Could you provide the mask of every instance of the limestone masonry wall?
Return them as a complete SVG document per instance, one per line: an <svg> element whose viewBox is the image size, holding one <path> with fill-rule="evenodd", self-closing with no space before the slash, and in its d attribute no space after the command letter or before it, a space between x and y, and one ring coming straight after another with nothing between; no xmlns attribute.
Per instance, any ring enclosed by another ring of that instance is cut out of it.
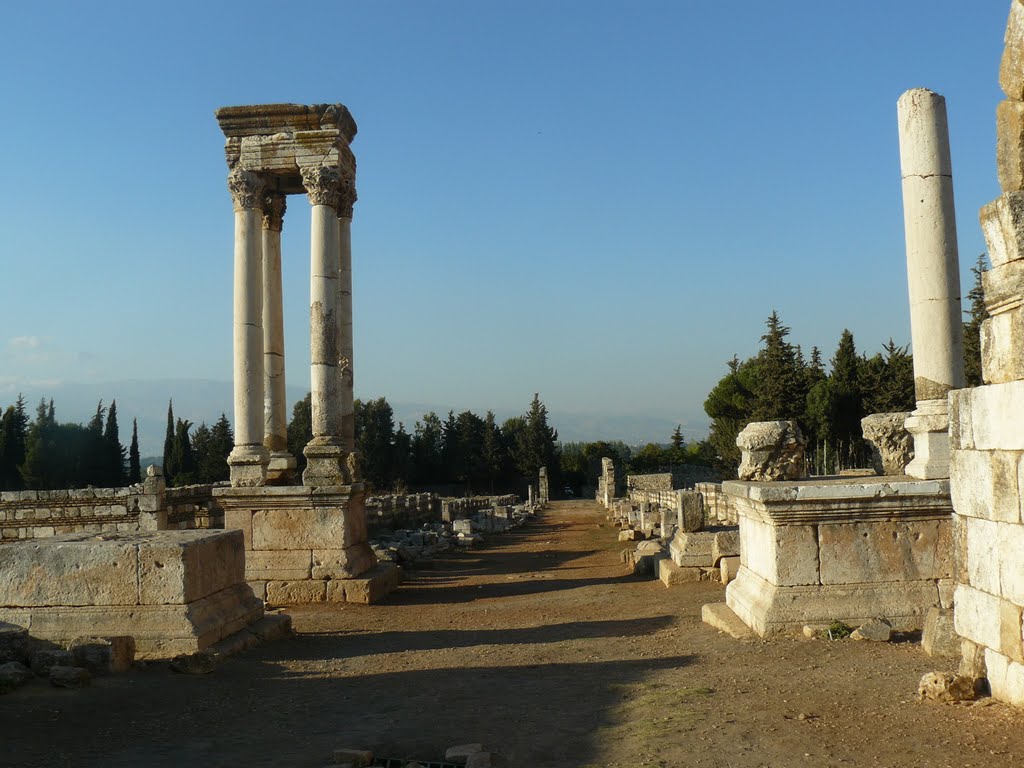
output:
<svg viewBox="0 0 1024 768"><path fill-rule="evenodd" d="M517 502L517 496L509 494L498 496L479 496L463 498L440 498L441 512L441 519L448 522L468 517L478 511L496 506L514 506Z"/></svg>
<svg viewBox="0 0 1024 768"><path fill-rule="evenodd" d="M423 523L436 521L440 519L441 502L439 497L430 493L420 493L404 495L379 495L366 497L366 505L367 525L372 534L375 530L386 529L393 530L419 528Z"/></svg>

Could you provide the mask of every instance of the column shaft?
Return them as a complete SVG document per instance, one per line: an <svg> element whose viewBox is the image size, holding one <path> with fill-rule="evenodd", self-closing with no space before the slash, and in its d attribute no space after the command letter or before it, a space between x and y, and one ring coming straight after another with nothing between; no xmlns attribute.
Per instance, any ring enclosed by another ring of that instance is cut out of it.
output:
<svg viewBox="0 0 1024 768"><path fill-rule="evenodd" d="M338 288L339 303L338 308L340 356L341 360L340 380L340 434L342 445L347 452L355 452L354 393L354 360L351 241L351 217L338 217L340 237L340 264Z"/></svg>
<svg viewBox="0 0 1024 768"><path fill-rule="evenodd" d="M908 279L917 407L905 426L915 437L915 458L907 467L907 474L921 478L949 477L948 420L947 393L964 385L961 300L951 166L945 101L943 97L925 89L912 89L901 96L898 103L899 129Z"/></svg>

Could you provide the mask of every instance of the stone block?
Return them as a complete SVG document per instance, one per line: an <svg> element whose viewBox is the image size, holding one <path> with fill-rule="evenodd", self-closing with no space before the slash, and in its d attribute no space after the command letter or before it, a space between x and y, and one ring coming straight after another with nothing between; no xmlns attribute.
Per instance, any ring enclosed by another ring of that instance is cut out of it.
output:
<svg viewBox="0 0 1024 768"><path fill-rule="evenodd" d="M31 670L21 663L17 661L11 661L4 663L0 663L0 694L5 693L7 689L18 687L27 683L33 678L33 674Z"/></svg>
<svg viewBox="0 0 1024 768"><path fill-rule="evenodd" d="M312 579L349 579L360 575L374 567L377 562L376 557L368 545L364 543L344 549L336 549L312 550Z"/></svg>
<svg viewBox="0 0 1024 768"><path fill-rule="evenodd" d="M680 567L669 558L665 557L657 560L657 577L663 582L666 587L670 587L689 582L697 582L701 580L701 569L694 567Z"/></svg>
<svg viewBox="0 0 1024 768"><path fill-rule="evenodd" d="M872 443L874 468L880 475L904 475L906 466L913 458L913 439L905 427L906 419L910 416L910 412L872 413L861 420L862 431L865 439Z"/></svg>
<svg viewBox="0 0 1024 768"><path fill-rule="evenodd" d="M327 598L327 590L328 582L324 581L301 580L297 581L282 581L268 580L266 584L266 602L271 605L278 606L324 602Z"/></svg>
<svg viewBox="0 0 1024 768"><path fill-rule="evenodd" d="M56 665L51 668L48 673L49 682L55 687L70 688L79 688L88 686L91 682L91 675L87 669L71 666Z"/></svg>
<svg viewBox="0 0 1024 768"><path fill-rule="evenodd" d="M740 552L739 528L728 530L715 531L712 546L712 565L718 565L723 558L730 557L737 557Z"/></svg>
<svg viewBox="0 0 1024 768"><path fill-rule="evenodd" d="M967 541L967 523L969 519L955 512L952 516L951 534L954 569L954 580L958 583L969 583L969 553Z"/></svg>
<svg viewBox="0 0 1024 768"><path fill-rule="evenodd" d="M985 648L967 639L960 638L960 663L958 669L959 674L975 679L987 678L987 667L985 659Z"/></svg>
<svg viewBox="0 0 1024 768"><path fill-rule="evenodd" d="M783 586L819 584L818 542L816 525L776 525L750 517L743 517L740 526L740 549L741 563L770 583Z"/></svg>
<svg viewBox="0 0 1024 768"><path fill-rule="evenodd" d="M999 577L999 543L998 538L1000 526L996 523L976 518L966 518L967 542L968 555L967 582L973 587L994 596L1000 595L1001 591Z"/></svg>
<svg viewBox="0 0 1024 768"><path fill-rule="evenodd" d="M952 609L954 606L954 594L956 582L954 578L938 579L937 585L939 600L939 607L946 609Z"/></svg>
<svg viewBox="0 0 1024 768"><path fill-rule="evenodd" d="M245 553L242 533L238 531L191 530L187 531L151 533L139 538L138 552L139 573L138 580L141 604L186 604L216 593L245 580Z"/></svg>
<svg viewBox="0 0 1024 768"><path fill-rule="evenodd" d="M401 570L392 563L380 563L373 568L357 578L332 580L328 582L327 599L331 602L344 602L364 604L373 604L381 601L385 596L398 587L401 579Z"/></svg>
<svg viewBox="0 0 1024 768"><path fill-rule="evenodd" d="M252 523L253 546L254 550L343 549L366 541L364 518L360 527L357 514L348 514L345 510L335 507L320 508L259 510L253 514Z"/></svg>
<svg viewBox="0 0 1024 768"><path fill-rule="evenodd" d="M1024 380L976 387L970 391L972 414L972 430L976 449L988 451L998 450L1013 451L1024 451Z"/></svg>
<svg viewBox="0 0 1024 768"><path fill-rule="evenodd" d="M737 639L751 638L754 634L751 630L736 613L732 611L726 603L714 603L702 605L701 618L704 623Z"/></svg>
<svg viewBox="0 0 1024 768"><path fill-rule="evenodd" d="M805 440L795 421L750 422L737 436L736 443L741 450L741 460L737 476L742 480L765 481L792 480L802 476L804 469Z"/></svg>
<svg viewBox="0 0 1024 768"><path fill-rule="evenodd" d="M985 653L985 660L987 671L987 677L993 697L997 699L1019 707L1024 705L1024 665L1014 661L991 648L986 648Z"/></svg>
<svg viewBox="0 0 1024 768"><path fill-rule="evenodd" d="M1024 100L1024 4L1019 0L1012 1L1004 39L1004 48L1000 66L999 82L1004 93L1011 99Z"/></svg>
<svg viewBox="0 0 1024 768"><path fill-rule="evenodd" d="M0 663L15 661L20 662L27 661L29 656L29 634L25 626L17 624L0 621Z"/></svg>
<svg viewBox="0 0 1024 768"><path fill-rule="evenodd" d="M77 638L70 643L68 649L72 654L75 666L87 669L94 675L104 675L128 671L135 660L135 640L132 636L103 637L85 637Z"/></svg>
<svg viewBox="0 0 1024 768"><path fill-rule="evenodd" d="M1001 653L1016 662L1024 662L1024 648L1022 648L1022 627L1021 618L1022 614L1021 607L1005 600L1000 600L999 607L1000 611L999 622L1000 642L997 648Z"/></svg>
<svg viewBox="0 0 1024 768"><path fill-rule="evenodd" d="M983 378L986 383L1002 383L1024 379L1024 357L1018 353L1024 346L1024 307L1018 307L1012 310L990 317L983 321L980 334L982 370Z"/></svg>
<svg viewBox="0 0 1024 768"><path fill-rule="evenodd" d="M954 623L957 634L984 647L999 649L1001 641L1001 602L1000 598L965 584L958 584L955 593L955 602Z"/></svg>
<svg viewBox="0 0 1024 768"><path fill-rule="evenodd" d="M311 575L312 561L312 551L307 549L297 550L253 550L245 553L245 571L246 579L252 581L292 581L309 579Z"/></svg>
<svg viewBox="0 0 1024 768"><path fill-rule="evenodd" d="M724 557L719 561L720 575L720 579L724 586L728 584L737 576L741 559L738 555L733 557Z"/></svg>
<svg viewBox="0 0 1024 768"><path fill-rule="evenodd" d="M1023 454L1018 451L994 450L962 450L951 453L951 501L957 513L964 516L989 520L1015 523L1020 521L1019 466Z"/></svg>
<svg viewBox="0 0 1024 768"><path fill-rule="evenodd" d="M138 603L138 553L136 543L127 537L121 540L84 533L62 535L42 540L25 540L0 547L0 572L5 575L0 581L0 607L77 606L104 605L134 605Z"/></svg>
<svg viewBox="0 0 1024 768"><path fill-rule="evenodd" d="M818 526L818 545L820 549L820 584L849 584L866 582L901 581L947 578L952 576L951 537L951 524L949 520L913 520L904 522L885 521L822 525Z"/></svg>
<svg viewBox="0 0 1024 768"><path fill-rule="evenodd" d="M237 529L242 531L246 550L252 550L252 523L253 511L249 509L235 508L226 508L224 511L224 527L226 530Z"/></svg>
<svg viewBox="0 0 1024 768"><path fill-rule="evenodd" d="M1020 258L992 267L982 273L981 278L985 305L991 315L996 316L1003 314L1019 307L1024 297L1024 259ZM1014 193L1020 198L1024 201L1024 193ZM1024 228L1024 221L1020 224Z"/></svg>
<svg viewBox="0 0 1024 768"><path fill-rule="evenodd" d="M31 655L30 666L33 673L38 676L46 677L54 666L74 666L74 659L72 653L69 651L61 649L46 649L36 651Z"/></svg>
<svg viewBox="0 0 1024 768"><path fill-rule="evenodd" d="M715 538L714 533L704 531L698 532L688 532L684 531L678 533L674 538L670 546L671 556L674 562L681 567L708 567L714 564L712 554Z"/></svg>
<svg viewBox="0 0 1024 768"><path fill-rule="evenodd" d="M956 633L954 627L953 610L934 607L929 610L926 618L922 638L922 647L926 654L933 657L956 658L960 656L961 646L961 639Z"/></svg>

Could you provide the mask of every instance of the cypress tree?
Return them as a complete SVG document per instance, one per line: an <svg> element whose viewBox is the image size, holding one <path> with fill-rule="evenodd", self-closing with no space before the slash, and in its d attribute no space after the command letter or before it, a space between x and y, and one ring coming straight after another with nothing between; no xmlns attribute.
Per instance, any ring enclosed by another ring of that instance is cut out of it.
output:
<svg viewBox="0 0 1024 768"><path fill-rule="evenodd" d="M829 380L829 397L831 430L836 438L842 445L842 451L847 460L853 457L862 437L860 422L864 415L862 404L862 395L858 373L860 360L857 355L853 335L848 329L844 329L836 353L832 360L832 374Z"/></svg>
<svg viewBox="0 0 1024 768"><path fill-rule="evenodd" d="M303 451L305 447L312 438L311 393L307 393L303 399L296 402L293 407L292 416L287 429L287 441L289 453L296 458L296 474L300 477L306 465L306 459ZM230 425L227 429L230 433Z"/></svg>
<svg viewBox="0 0 1024 768"><path fill-rule="evenodd" d="M963 323L963 336L965 379L967 387L974 387L983 384L981 360L981 351L980 336L982 322L990 316L985 305L982 275L988 268L986 256L983 252L978 258L975 266L970 269L975 278L973 286L967 295L971 305L967 312L969 319Z"/></svg>
<svg viewBox="0 0 1024 768"><path fill-rule="evenodd" d="M134 484L141 482L141 472L140 457L137 428L137 419L133 419L132 437L129 452L129 471L128 484Z"/></svg>
<svg viewBox="0 0 1024 768"><path fill-rule="evenodd" d="M117 419L117 413L116 400L112 400L107 416L104 437L109 464L107 468L107 480L106 485L118 487L124 483L125 475L124 465L125 461L125 450L119 440L119 429Z"/></svg>
<svg viewBox="0 0 1024 768"><path fill-rule="evenodd" d="M752 417L754 421L764 421L795 418L802 415L804 408L804 395L801 378L801 373L794 347L785 340L791 330L782 324L777 312L773 311L766 323L768 331L760 338L765 345L757 357L758 367L755 391L756 401Z"/></svg>
<svg viewBox="0 0 1024 768"><path fill-rule="evenodd" d="M173 479L179 468L175 461L174 451L175 441L175 425L173 413L173 401L169 400L167 420L163 453L163 464L162 469L167 485L173 485Z"/></svg>

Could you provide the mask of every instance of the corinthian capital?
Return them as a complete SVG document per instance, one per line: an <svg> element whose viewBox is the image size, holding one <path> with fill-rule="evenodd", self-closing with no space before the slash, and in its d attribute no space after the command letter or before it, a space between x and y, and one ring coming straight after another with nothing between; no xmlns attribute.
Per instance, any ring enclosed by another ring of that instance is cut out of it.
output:
<svg viewBox="0 0 1024 768"><path fill-rule="evenodd" d="M264 180L256 173L236 168L228 173L228 185L233 201L235 210L262 208L263 194L265 184Z"/></svg>
<svg viewBox="0 0 1024 768"><path fill-rule="evenodd" d="M338 209L341 196L341 177L338 168L323 166L300 167L303 184L311 204L316 205L325 205Z"/></svg>
<svg viewBox="0 0 1024 768"><path fill-rule="evenodd" d="M357 200L357 196L354 177L347 173L342 175L341 182L341 193L338 214L340 218L344 218L351 219L353 215L353 206Z"/></svg>
<svg viewBox="0 0 1024 768"><path fill-rule="evenodd" d="M263 229L279 232L282 230L283 223L283 219L286 209L286 196L278 191L265 194L263 202Z"/></svg>

